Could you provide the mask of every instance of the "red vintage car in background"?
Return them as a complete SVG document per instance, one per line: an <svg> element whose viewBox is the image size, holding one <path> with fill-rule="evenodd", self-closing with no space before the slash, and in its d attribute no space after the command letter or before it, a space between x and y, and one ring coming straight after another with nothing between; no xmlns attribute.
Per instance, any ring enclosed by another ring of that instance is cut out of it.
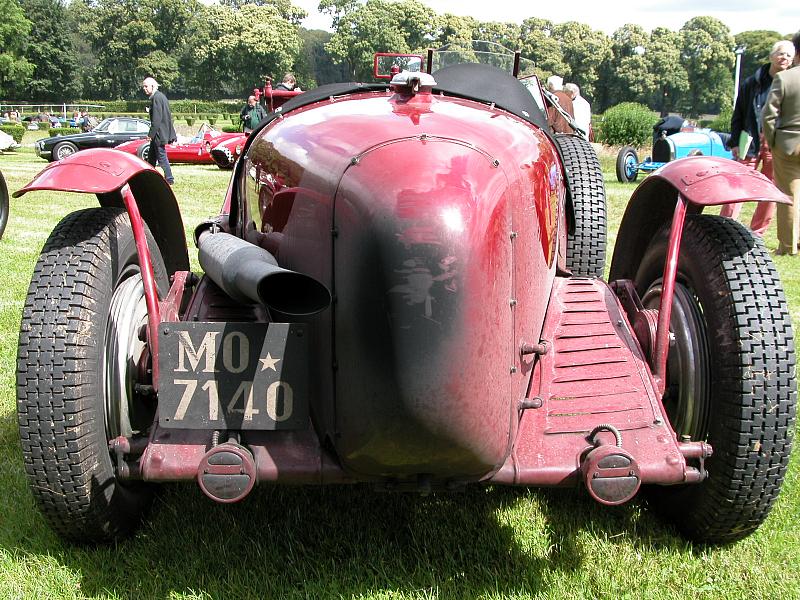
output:
<svg viewBox="0 0 800 600"><path fill-rule="evenodd" d="M380 490L447 491L470 485L579 486L601 504L618 505L645 491L653 508L692 540L724 544L746 537L762 523L776 500L787 469L796 417L795 348L790 316L776 269L761 240L737 222L702 211L739 200L789 202L762 174L729 160L706 156L669 162L634 190L618 232L609 276L605 281L606 215L603 174L592 146L581 136L551 132L544 113L551 107L537 79L520 84L520 54L510 55L508 69L460 62L460 54L430 54L382 84L340 83L314 89L288 101L248 138L217 217L194 228L203 274L192 274L179 203L158 171L127 154L109 150L86 150L47 167L15 196L40 189L94 192L101 206L66 215L42 250L23 310L17 364L17 418L29 487L49 524L64 538L81 542L112 541L133 531L153 499L154 483L193 481L212 499L225 504L246 498L255 485L368 484Z"/></svg>
<svg viewBox="0 0 800 600"><path fill-rule="evenodd" d="M211 150L211 159L222 169L233 169L236 161L239 157L247 141L249 133L239 133L214 146Z"/></svg>
<svg viewBox="0 0 800 600"><path fill-rule="evenodd" d="M211 153L213 161L222 169L232 169L246 143L249 133L242 133L237 137L231 137L212 148ZM269 112L279 111L281 106L291 99L303 93L299 90L279 90L272 87L271 80L267 78L263 90L259 88L254 88L254 94Z"/></svg>
<svg viewBox="0 0 800 600"><path fill-rule="evenodd" d="M211 149L221 142L235 136L239 133L224 133L214 129L211 125L204 123L199 129L196 135L190 138L179 136L175 143L165 145L168 158L171 163L192 163L209 164L214 162L211 156ZM134 140L117 146L116 150L134 154L143 160L147 161L150 144L149 140Z"/></svg>

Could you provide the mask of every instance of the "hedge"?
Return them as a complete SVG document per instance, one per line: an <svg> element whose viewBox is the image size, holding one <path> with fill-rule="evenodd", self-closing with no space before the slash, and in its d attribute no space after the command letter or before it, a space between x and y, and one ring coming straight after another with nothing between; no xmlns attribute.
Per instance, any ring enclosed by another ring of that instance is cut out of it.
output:
<svg viewBox="0 0 800 600"><path fill-rule="evenodd" d="M81 129L76 127L52 127L50 130L50 134L53 136L64 135L68 135L82 132Z"/></svg>
<svg viewBox="0 0 800 600"><path fill-rule="evenodd" d="M170 108L173 113L217 113L230 112L234 110L238 111L245 102L207 101L187 99L183 100L170 100ZM101 102L88 102L86 103L103 104L102 112L111 113L144 113L146 108L149 104L149 100L144 99L140 100L124 100Z"/></svg>
<svg viewBox="0 0 800 600"><path fill-rule="evenodd" d="M0 125L0 131L12 136L16 143L22 143L22 138L25 132L25 128L20 125Z"/></svg>
<svg viewBox="0 0 800 600"><path fill-rule="evenodd" d="M625 102L609 108L603 115L600 130L599 140L605 144L618 146L627 145L638 147L644 146L652 139L653 127L659 118L657 114L645 106L637 103Z"/></svg>

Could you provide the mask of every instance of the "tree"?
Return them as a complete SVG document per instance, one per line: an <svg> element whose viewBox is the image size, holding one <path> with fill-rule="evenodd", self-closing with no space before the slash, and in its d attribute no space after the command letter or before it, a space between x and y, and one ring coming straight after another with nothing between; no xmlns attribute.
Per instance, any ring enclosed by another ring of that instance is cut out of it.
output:
<svg viewBox="0 0 800 600"><path fill-rule="evenodd" d="M372 60L375 52L408 52L424 50L437 30L436 13L416 0L403 0L399 2L393 2L386 0L368 0L363 6L350 1L335 17L334 33L326 48L333 58L346 64L351 77L356 80L372 80Z"/></svg>
<svg viewBox="0 0 800 600"><path fill-rule="evenodd" d="M639 25L626 24L615 31L611 38L611 51L608 58L601 67L598 85L598 94L595 99L601 111L610 106L625 102L647 103L654 91L655 79L650 70L650 65L646 56L650 38L646 31Z"/></svg>
<svg viewBox="0 0 800 600"><path fill-rule="evenodd" d="M645 56L647 60L649 71L653 77L653 94L648 104L658 110L661 116L665 116L670 112L677 109L682 98L689 87L689 79L687 71L681 60L681 38L679 34L663 27L657 27L650 33L650 41Z"/></svg>
<svg viewBox="0 0 800 600"><path fill-rule="evenodd" d="M196 28L191 60L190 76L187 83L190 94L205 97L245 96L254 86L263 84L265 77L281 78L285 72L291 70L300 52L302 44L297 25L282 17L273 5L246 4L235 10L226 6L216 5L204 6Z"/></svg>
<svg viewBox="0 0 800 600"><path fill-rule="evenodd" d="M733 49L734 41L727 26L717 19L705 15L689 20L680 30L682 41L681 61L685 65L689 81L699 83L689 87L684 98L684 107L690 116L697 116L702 112L720 110L720 99L732 96L732 73L734 58Z"/></svg>
<svg viewBox="0 0 800 600"><path fill-rule="evenodd" d="M127 98L141 94L139 86L143 77L154 76L162 86L169 89L178 84L181 77L178 60L196 14L200 12L201 6L197 0L83 0L91 9L91 19L81 23L82 32L90 41L97 63L90 76L94 88L101 98Z"/></svg>
<svg viewBox="0 0 800 600"><path fill-rule="evenodd" d="M347 69L342 65L333 61L331 57L325 50L325 46L332 36L330 32L319 30L307 30L301 27L299 34L302 40L302 47L293 69L299 85L304 89L308 89L317 85L347 81Z"/></svg>
<svg viewBox="0 0 800 600"><path fill-rule="evenodd" d="M292 4L290 0L220 0L220 5L227 6L238 10L248 4L252 4L260 6L272 6L282 18L295 25L299 26L302 21L308 14L305 10Z"/></svg>
<svg viewBox="0 0 800 600"><path fill-rule="evenodd" d="M529 18L524 20L520 28L520 50L523 55L533 61L536 67L536 73L542 80L554 74L561 75L567 71L567 66L564 61L560 42L555 36L553 23L549 20L534 18Z"/></svg>
<svg viewBox="0 0 800 600"><path fill-rule="evenodd" d="M34 72L34 66L24 56L26 41L31 30L32 24L25 16L22 8L16 0L0 0L0 13L2 17L0 21L0 96L7 97L11 89L23 89Z"/></svg>
<svg viewBox="0 0 800 600"><path fill-rule="evenodd" d="M747 31L737 34L734 38L736 47L745 47L740 66L740 75L742 80L754 74L757 68L761 65L769 61L769 54L774 43L785 38L776 31L758 30L755 31Z"/></svg>
<svg viewBox="0 0 800 600"><path fill-rule="evenodd" d="M66 27L68 20L67 10L61 0L21 0L21 5L26 14L36 15L36 26L32 28L27 40L26 58L35 68L34 75L20 86L14 86L13 93L18 97L26 97L32 100L61 101L79 98L82 90L77 61Z"/></svg>
<svg viewBox="0 0 800 600"><path fill-rule="evenodd" d="M579 85L581 89L581 94L591 101L594 96L595 88L599 75L600 65L611 56L611 44L609 38L601 31L592 30L589 26L573 21L564 23L554 26L554 34L561 44L563 59L567 67L563 75L567 81L571 81Z"/></svg>

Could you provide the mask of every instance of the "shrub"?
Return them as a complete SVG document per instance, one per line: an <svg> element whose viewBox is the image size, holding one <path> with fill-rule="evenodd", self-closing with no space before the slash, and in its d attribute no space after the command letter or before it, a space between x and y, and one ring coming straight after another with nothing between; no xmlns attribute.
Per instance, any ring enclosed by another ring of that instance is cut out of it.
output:
<svg viewBox="0 0 800 600"><path fill-rule="evenodd" d="M651 140L653 132L653 127L658 120L657 114L641 104L627 102L611 107L604 113L600 127L599 140L608 145L631 145L637 147L645 146Z"/></svg>
<svg viewBox="0 0 800 600"><path fill-rule="evenodd" d="M25 132L25 128L20 125L0 125L0 131L12 136L16 143L22 143L22 138Z"/></svg>
<svg viewBox="0 0 800 600"><path fill-rule="evenodd" d="M236 133L241 131L241 128L237 126L223 126L221 130L225 133Z"/></svg>
<svg viewBox="0 0 800 600"><path fill-rule="evenodd" d="M61 135L67 135L81 132L81 129L76 127L51 127L50 134L54 136Z"/></svg>
<svg viewBox="0 0 800 600"><path fill-rule="evenodd" d="M188 126L192 126L194 123L195 119L192 117L186 117L186 122Z"/></svg>
<svg viewBox="0 0 800 600"><path fill-rule="evenodd" d="M217 119L216 116L212 116L208 118L208 121L211 126L214 126L216 122Z"/></svg>
<svg viewBox="0 0 800 600"><path fill-rule="evenodd" d="M51 123L47 121L43 121L37 123L39 130L45 131L49 131L51 127Z"/></svg>
<svg viewBox="0 0 800 600"><path fill-rule="evenodd" d="M730 104L727 103L722 106L720 113L716 118L709 123L709 127L714 131L729 132L731 131L731 121L733 109Z"/></svg>

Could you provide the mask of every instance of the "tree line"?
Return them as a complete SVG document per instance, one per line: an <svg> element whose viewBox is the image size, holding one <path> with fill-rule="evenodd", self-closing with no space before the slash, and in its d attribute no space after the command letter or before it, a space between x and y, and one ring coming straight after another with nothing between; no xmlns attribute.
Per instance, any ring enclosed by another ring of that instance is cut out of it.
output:
<svg viewBox="0 0 800 600"><path fill-rule="evenodd" d="M145 76L154 76L173 98L219 99L244 97L267 77L280 78L285 71L294 71L303 89L339 80L371 81L373 52L421 52L430 47L468 48L474 39L498 43L533 61L539 77L557 74L579 85L596 113L624 101L640 102L663 114L674 111L689 115L724 110L732 101L736 47L743 46L741 77L750 75L767 57L773 42L789 37L774 31L749 31L733 36L727 26L713 17L699 16L688 20L678 32L660 26L649 32L639 25L623 25L610 36L576 20L562 23L531 17L520 23L481 22L473 18L437 13L417 0L320 0L319 10L332 16L333 32L307 30L299 25L307 13L287 0L220 0L212 5L195 0L0 0L0 99L29 102L130 99L141 96L140 83Z"/></svg>

